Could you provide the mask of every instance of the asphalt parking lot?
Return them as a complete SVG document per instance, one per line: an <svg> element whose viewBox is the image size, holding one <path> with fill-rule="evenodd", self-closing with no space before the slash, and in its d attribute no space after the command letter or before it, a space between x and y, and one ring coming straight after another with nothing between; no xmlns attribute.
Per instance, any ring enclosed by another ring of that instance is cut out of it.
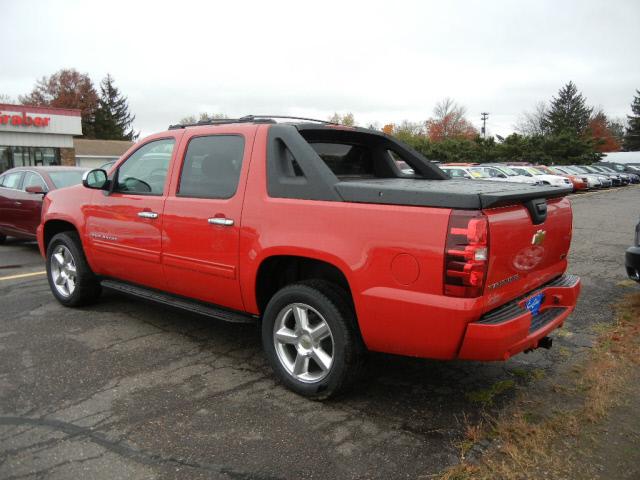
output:
<svg viewBox="0 0 640 480"><path fill-rule="evenodd" d="M519 389L529 388L530 372L543 372L547 377L560 374L562 364L590 347L592 324L612 320L611 304L635 286L624 279L623 251L631 242L640 211L640 186L633 187L573 196L575 230L569 270L583 277L583 292L577 309L568 322L565 334L555 339L554 348L516 357L504 363L440 362L376 355L371 359L368 377L349 395L326 403L307 401L277 385L263 357L256 327L222 323L106 292L98 305L78 310L66 309L54 301L45 278L43 264L35 244L15 241L0 248L0 479L33 478L65 479L72 478L200 478L267 479L425 478L458 461L457 443L466 422L487 409L503 409ZM507 387L490 404L476 400L498 383Z"/></svg>

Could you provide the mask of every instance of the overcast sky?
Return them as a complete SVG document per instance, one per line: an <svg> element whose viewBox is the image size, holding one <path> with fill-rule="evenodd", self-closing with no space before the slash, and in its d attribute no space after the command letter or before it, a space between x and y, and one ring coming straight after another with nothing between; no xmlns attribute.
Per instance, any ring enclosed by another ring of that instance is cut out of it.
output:
<svg viewBox="0 0 640 480"><path fill-rule="evenodd" d="M428 1L416 2L282 1L233 2L157 1L60 1L40 2L0 0L3 40L0 49L0 93L14 97L29 92L37 79L66 67L88 73L96 84L110 72L136 115L134 127L145 135L162 130L186 115L217 111L234 117L247 114L286 114L326 118L334 112L353 112L359 125L428 119L437 101L449 96L468 108L468 118L478 127L482 110L490 112L488 131L504 135L510 133L519 116L538 101L550 99L564 83L573 80L591 105L602 106L610 117L621 117L630 112L629 106L640 83L640 0L580 1Z"/></svg>

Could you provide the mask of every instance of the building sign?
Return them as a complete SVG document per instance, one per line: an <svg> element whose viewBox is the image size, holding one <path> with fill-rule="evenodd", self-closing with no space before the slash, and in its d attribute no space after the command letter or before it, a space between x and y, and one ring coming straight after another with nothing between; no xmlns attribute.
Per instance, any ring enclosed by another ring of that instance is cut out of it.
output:
<svg viewBox="0 0 640 480"><path fill-rule="evenodd" d="M0 111L0 124L5 125L19 126L30 127L45 127L49 126L50 121L50 117L35 116L31 116L24 112L20 115L12 114L4 114Z"/></svg>

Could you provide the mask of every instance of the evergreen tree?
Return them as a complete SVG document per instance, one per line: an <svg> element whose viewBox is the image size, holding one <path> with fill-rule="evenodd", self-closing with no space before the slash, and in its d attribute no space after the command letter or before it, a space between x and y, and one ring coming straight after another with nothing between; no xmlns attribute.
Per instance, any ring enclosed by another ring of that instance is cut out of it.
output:
<svg viewBox="0 0 640 480"><path fill-rule="evenodd" d="M632 105L631 103L632 115L627 116L628 120L628 124L624 138L624 149L627 151L640 151L640 90L636 90L637 95L635 96Z"/></svg>
<svg viewBox="0 0 640 480"><path fill-rule="evenodd" d="M114 79L108 73L100 85L100 96L95 117L95 137L99 139L114 140L135 140L139 136L133 130L131 126L135 118L129 111L129 107L127 102L127 98L122 95L114 84Z"/></svg>
<svg viewBox="0 0 640 480"><path fill-rule="evenodd" d="M570 82L559 90L558 97L553 98L549 109L545 114L543 123L544 129L552 134L559 134L564 132L568 132L578 136L583 135L588 127L592 109L586 106L586 101L573 82Z"/></svg>

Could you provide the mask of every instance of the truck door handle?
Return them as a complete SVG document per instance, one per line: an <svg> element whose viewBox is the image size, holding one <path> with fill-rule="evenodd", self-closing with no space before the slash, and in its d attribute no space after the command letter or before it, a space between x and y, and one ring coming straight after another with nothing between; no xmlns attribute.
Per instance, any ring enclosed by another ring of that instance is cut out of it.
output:
<svg viewBox="0 0 640 480"><path fill-rule="evenodd" d="M158 218L159 214L155 212L147 211L142 211L137 213L137 215L142 218L154 219Z"/></svg>
<svg viewBox="0 0 640 480"><path fill-rule="evenodd" d="M233 226L234 224L234 220L232 219L221 217L216 217L212 218L209 218L208 221L209 224L224 226Z"/></svg>

